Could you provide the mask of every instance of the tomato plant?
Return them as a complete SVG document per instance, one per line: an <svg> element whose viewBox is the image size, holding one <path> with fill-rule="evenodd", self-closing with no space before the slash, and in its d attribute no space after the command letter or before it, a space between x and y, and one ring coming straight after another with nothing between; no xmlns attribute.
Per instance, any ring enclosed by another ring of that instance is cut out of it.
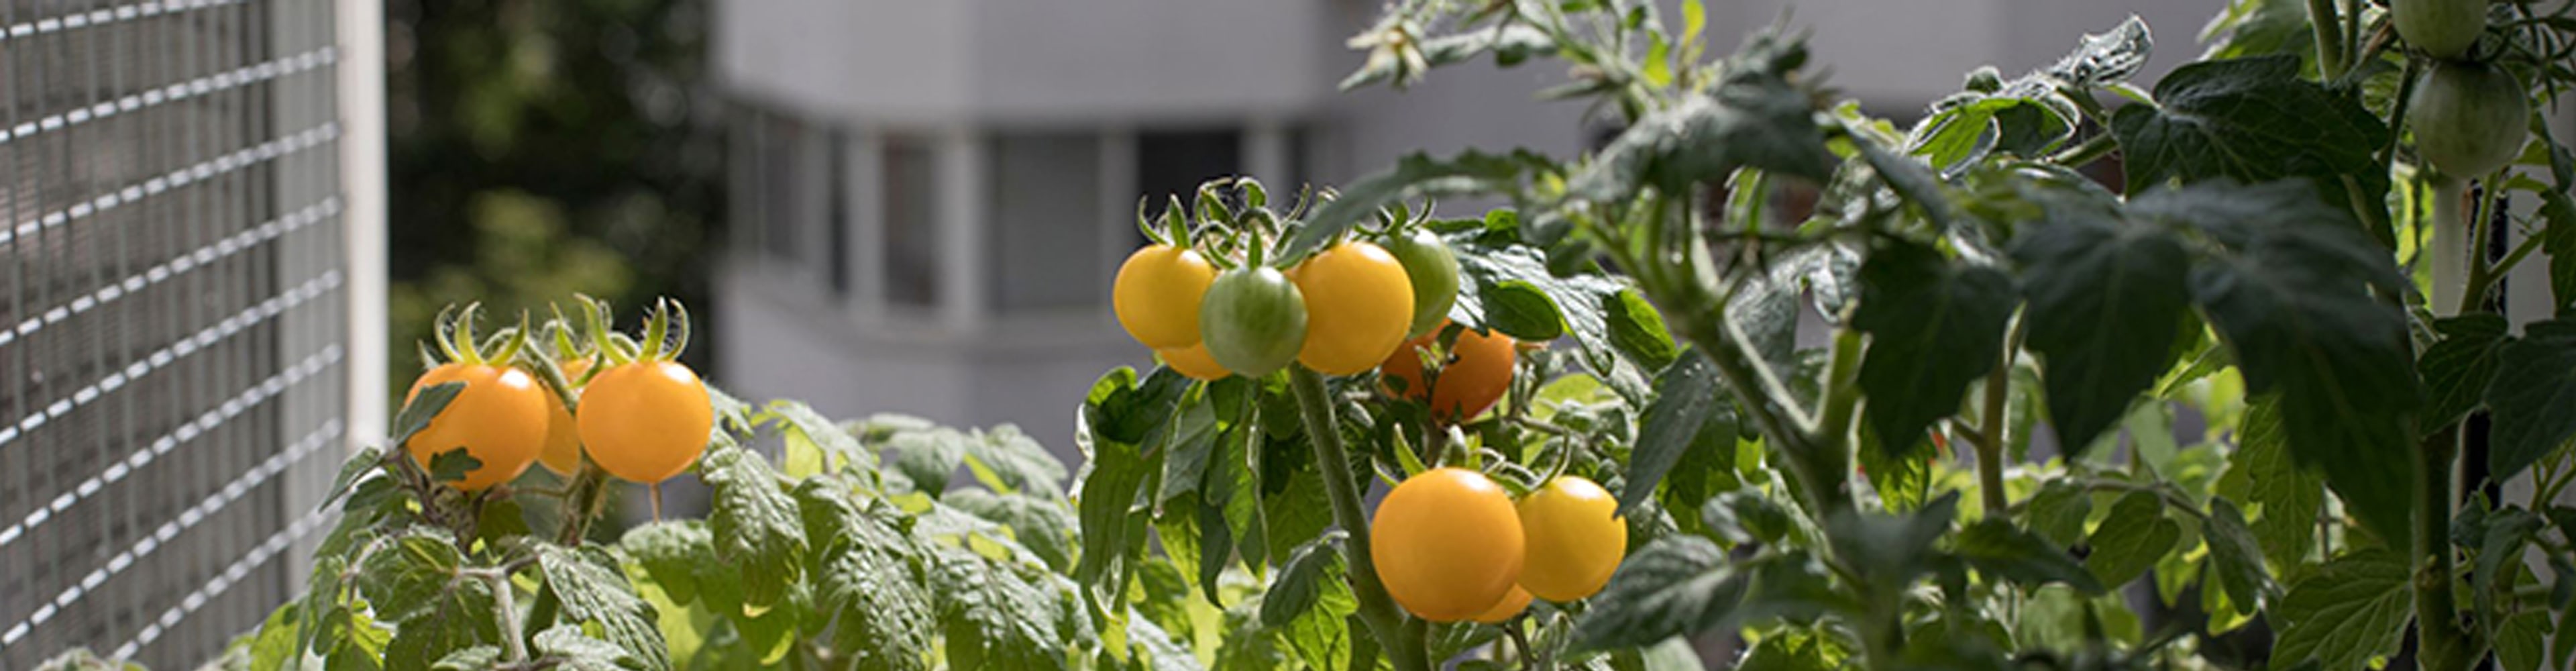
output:
<svg viewBox="0 0 2576 671"><path fill-rule="evenodd" d="M1447 423L1478 416L1493 405L1509 389L1516 369L1518 345L1510 338L1497 332L1480 332L1461 329L1447 348L1437 347L1441 333L1433 332L1408 341L1389 355L1379 368L1383 380L1405 398L1429 405L1434 418ZM1425 376L1425 358L1431 359L1433 373Z"/></svg>
<svg viewBox="0 0 2576 671"><path fill-rule="evenodd" d="M1723 58L1709 54L1700 1L1669 22L1657 3L1399 1L1351 44L1371 53L1347 85L1411 85L1456 62L1556 60L1570 80L1549 94L1587 100L1618 133L1577 156L1488 149L1406 157L1384 171L1275 205L1257 180L1220 178L1145 226L1164 279L1118 278L1119 318L1165 365L1108 371L1080 401L1075 434L1085 462L1070 471L1012 428L965 432L889 415L837 423L792 400L751 406L656 367L666 328L632 338L587 324L601 367L583 387L562 374L570 346L501 358L571 401L589 456L565 482L448 487L484 465L462 450L420 459L361 453L334 487L342 521L317 552L311 590L238 647L246 667L421 668L1680 669L1722 649L1742 668L2029 670L2564 667L2576 654L2566 627L2576 588L2576 509L2560 499L2576 478L2576 316L2576 153L2530 124L2535 99L2576 83L2569 8L2513 1L2459 54L2370 2L2235 3L2211 26L2204 58L2138 83L2155 41L2134 18L2019 78L1985 68L1906 127L1832 100L1794 31L1758 31ZM600 529L612 450L649 433L655 481L696 463L713 511L615 533ZM406 446L463 404L473 385L433 384L408 403L388 444ZM2516 269L2546 276L2552 314L2504 315L2495 293ZM1432 370L1405 340L1435 311L1456 325L1443 345ZM1442 385L1469 369L1492 404L1441 402ZM620 365L661 390L608 401ZM1500 204L1474 216L1431 211L1431 199ZM629 437L591 436L593 419L631 421ZM2509 250L2482 245L2503 225L2524 234Z"/></svg>
<svg viewBox="0 0 2576 671"><path fill-rule="evenodd" d="M1199 342L1199 322L1202 297L1216 277L1215 269L1195 250L1187 248L1185 239L1180 245L1168 244L1149 245L1133 253L1119 268L1113 288L1113 307L1119 322L1133 338L1152 348L1183 348Z"/></svg>
<svg viewBox="0 0 2576 671"><path fill-rule="evenodd" d="M407 393L407 399L417 399L425 389L453 383L462 387L447 404L452 408L401 443L421 468L430 468L435 456L451 453L463 454L473 465L458 478L445 479L449 485L464 491L477 491L517 477L545 449L549 428L549 406L556 403L531 375L507 364L525 343L524 324L509 331L499 351L487 359L474 339L475 307L470 306L450 319L440 319L441 350L451 360L435 364L416 380Z"/></svg>

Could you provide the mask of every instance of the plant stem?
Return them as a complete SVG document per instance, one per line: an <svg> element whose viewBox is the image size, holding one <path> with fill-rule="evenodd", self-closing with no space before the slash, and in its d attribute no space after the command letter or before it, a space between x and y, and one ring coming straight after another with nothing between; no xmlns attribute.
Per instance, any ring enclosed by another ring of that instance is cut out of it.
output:
<svg viewBox="0 0 2576 671"><path fill-rule="evenodd" d="M509 578L509 571L502 569L487 570L472 570L470 577L484 580L493 592L493 614L501 630L503 648L507 661L524 662L529 659L524 641L525 635L515 604L514 587Z"/></svg>
<svg viewBox="0 0 2576 671"><path fill-rule="evenodd" d="M2020 319L2015 319L2008 331L1998 364L1986 378L1980 427L1976 447L1981 499L1987 515L1991 517L2007 509L2010 503L2004 488L2003 469L2004 449L2007 444L2005 414L2009 393L2009 384L2013 365L2023 337L2023 327Z"/></svg>
<svg viewBox="0 0 2576 671"><path fill-rule="evenodd" d="M1369 549L1369 528L1360 494L1351 480L1352 469L1340 436L1329 396L1320 374L1299 364L1290 366L1290 384L1311 443L1315 448L1336 522L1348 534L1343 549L1362 618L1382 645L1397 671L1430 671L1418 638L1404 637L1404 617L1397 609L1376 572Z"/></svg>
<svg viewBox="0 0 2576 671"><path fill-rule="evenodd" d="M2324 80L2332 81L2342 75L2345 65L2344 41L2333 0L2307 0L2318 54L2318 62Z"/></svg>
<svg viewBox="0 0 2576 671"><path fill-rule="evenodd" d="M2467 291L2472 284L2467 267L2476 227L2461 212L2463 182L2456 178L2437 174L2430 177L2431 205L2430 225L2432 241L2428 249L2433 275L2430 307L2440 316L2453 316L2474 306L2474 300Z"/></svg>
<svg viewBox="0 0 2576 671"><path fill-rule="evenodd" d="M2466 228L2468 237L2465 250L2469 266L2466 290L2460 298L2457 311L2463 313L2482 311L2487 297L2498 277L2488 257L2489 242L2492 232L2491 227L2501 191L2498 186L2504 173L2500 170L2486 179L2482 184L2479 206L2468 213L2471 219Z"/></svg>
<svg viewBox="0 0 2576 671"><path fill-rule="evenodd" d="M2454 585L2454 558L2448 534L2452 511L2452 473L2459 446L2460 432L2456 423L2434 433L2420 444L2417 490L2416 529L2413 541L2414 572L2412 577L2418 637L2418 668L2424 671L2465 671L2474 660L2468 633L2459 625Z"/></svg>
<svg viewBox="0 0 2576 671"><path fill-rule="evenodd" d="M2115 137L2107 132L2097 132L2077 145L2048 158L2049 162L2067 168L2080 168L2115 152L2119 147Z"/></svg>

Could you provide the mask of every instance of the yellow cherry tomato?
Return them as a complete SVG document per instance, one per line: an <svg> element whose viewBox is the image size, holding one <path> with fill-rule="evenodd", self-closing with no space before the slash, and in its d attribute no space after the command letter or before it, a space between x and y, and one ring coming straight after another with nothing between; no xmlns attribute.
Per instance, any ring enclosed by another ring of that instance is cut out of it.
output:
<svg viewBox="0 0 2576 671"><path fill-rule="evenodd" d="M1401 263L1385 249L1368 242L1348 242L1322 250L1299 264L1289 275L1305 298L1308 315L1308 332L1298 360L1309 368L1328 375L1353 375L1378 366L1408 336L1415 309L1411 280Z"/></svg>
<svg viewBox="0 0 2576 671"><path fill-rule="evenodd" d="M1616 516L1617 500L1592 480L1567 475L1555 479L1524 497L1516 506L1527 544L1526 559L1518 583L1535 596L1555 602L1576 601L1598 592L1614 573L1625 554L1627 530L1624 520Z"/></svg>
<svg viewBox="0 0 2576 671"><path fill-rule="evenodd" d="M1183 348L1167 348L1155 350L1165 365L1190 378L1209 381L1222 379L1231 376L1232 372L1216 361L1203 342Z"/></svg>
<svg viewBox="0 0 2576 671"><path fill-rule="evenodd" d="M1524 611L1533 599L1532 595L1522 587L1515 584L1502 599L1485 611L1475 616L1474 621L1486 624L1498 624L1508 620Z"/></svg>
<svg viewBox="0 0 2576 671"><path fill-rule="evenodd" d="M1456 622L1484 613L1510 592L1523 569L1524 535L1507 491L1477 471L1440 467L1409 478L1390 492L1375 510L1370 530L1372 563L1393 599L1413 614L1435 622Z"/></svg>
<svg viewBox="0 0 2576 671"><path fill-rule="evenodd" d="M477 491L515 478L529 466L543 449L549 427L546 406L554 400L535 378L516 368L480 364L446 363L421 375L407 394L406 403L428 387L450 382L464 382L464 388L435 416L428 426L405 442L406 450L426 470L436 455L462 448L482 464L450 485L463 491Z"/></svg>
<svg viewBox="0 0 2576 671"><path fill-rule="evenodd" d="M1423 352L1436 344L1441 329L1436 328L1431 333L1407 342L1407 346L1397 348L1379 368L1390 390L1395 389L1392 380L1403 380L1401 395L1415 401L1428 403L1436 421L1454 423L1473 418L1492 406L1509 388L1515 371L1517 350L1512 339L1498 331L1483 333L1469 330L1461 331L1448 353L1450 360L1439 368L1435 380L1426 388L1422 366Z"/></svg>
<svg viewBox="0 0 2576 671"><path fill-rule="evenodd" d="M1113 307L1120 324L1134 339L1151 348L1160 349L1188 347L1200 341L1200 306L1203 295L1216 276L1214 268L1196 251L1170 245L1156 244L1137 250L1120 267L1113 284Z"/></svg>
<svg viewBox="0 0 2576 671"><path fill-rule="evenodd" d="M608 368L593 378L584 389L577 419L578 434L592 461L611 474L632 481L655 484L687 468L704 452L714 422L710 397L700 379L684 365L668 361L641 361Z"/></svg>
<svg viewBox="0 0 2576 671"><path fill-rule="evenodd" d="M575 418L562 402L549 396L548 401L549 416L546 442L538 462L551 472L565 476L573 475L579 468L581 461L581 447ZM578 385L583 375L591 366L591 361L585 358L567 360L559 363L559 369L568 384Z"/></svg>

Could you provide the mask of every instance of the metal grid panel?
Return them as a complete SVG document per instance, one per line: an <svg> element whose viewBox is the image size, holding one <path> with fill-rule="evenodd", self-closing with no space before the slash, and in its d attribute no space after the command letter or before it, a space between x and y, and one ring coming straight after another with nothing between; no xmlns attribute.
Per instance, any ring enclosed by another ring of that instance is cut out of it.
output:
<svg viewBox="0 0 2576 671"><path fill-rule="evenodd" d="M321 521L311 511L344 446L347 324L334 76L338 64L331 0L0 0L0 670L21 669L76 645L169 669L201 662L299 588L293 563Z"/></svg>

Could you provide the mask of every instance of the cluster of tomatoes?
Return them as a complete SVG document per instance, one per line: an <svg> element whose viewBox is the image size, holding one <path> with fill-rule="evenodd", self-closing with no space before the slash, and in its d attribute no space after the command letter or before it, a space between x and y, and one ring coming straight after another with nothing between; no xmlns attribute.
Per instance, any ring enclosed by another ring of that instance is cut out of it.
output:
<svg viewBox="0 0 2576 671"><path fill-rule="evenodd" d="M1500 333L1459 330L1445 351L1438 346L1459 286L1459 264L1453 252L1430 230L1399 228L1385 232L1380 242L1357 240L1336 243L1283 270L1262 263L1257 248L1247 260L1225 259L1226 269L1184 240L1159 242L1135 251L1119 269L1113 289L1113 305L1121 326L1176 371L1199 380L1266 376L1296 362L1325 375L1352 375L1378 369L1392 392L1430 405L1436 418L1450 423L1474 417L1492 405L1509 386L1519 345ZM1426 375L1425 357L1442 363Z"/></svg>
<svg viewBox="0 0 2576 671"><path fill-rule="evenodd" d="M1500 623L1521 613L1535 597L1559 603L1580 600L1598 592L1612 576L1625 555L1627 530L1614 498L1595 482L1576 476L1557 476L1515 502L1504 488L1476 470L1440 467L1408 478L1381 501L1371 523L1370 560L1390 595L1406 610L1429 621Z"/></svg>
<svg viewBox="0 0 2576 671"><path fill-rule="evenodd" d="M2436 61L2416 87L2408 108L2407 124L2413 131L2418 156L2442 174L2458 178L2481 178L2506 166L2520 156L2527 139L2530 110L2528 90L2511 72L2474 54L2479 41L2488 32L2489 0L2400 0L2391 4L2391 22L2406 42Z"/></svg>
<svg viewBox="0 0 2576 671"><path fill-rule="evenodd" d="M473 308L469 307L453 322L441 318L439 347L448 359L431 367L412 384L406 402L431 387L452 382L464 385L427 426L404 442L405 450L426 470L434 456L462 449L480 464L448 485L473 493L516 478L535 462L564 477L576 474L586 458L608 474L636 482L655 484L685 470L703 453L713 427L713 409L708 391L694 371L674 360L686 341L686 312L679 312L676 331L668 303L655 311L648 335L675 334L676 338L648 337L641 343L604 332L605 307L591 306L593 345L575 346L569 325L559 318L538 328L556 335L556 352L548 357L527 346L526 324L494 336L500 348L488 357L472 336ZM539 381L547 367L560 374L560 386Z"/></svg>

